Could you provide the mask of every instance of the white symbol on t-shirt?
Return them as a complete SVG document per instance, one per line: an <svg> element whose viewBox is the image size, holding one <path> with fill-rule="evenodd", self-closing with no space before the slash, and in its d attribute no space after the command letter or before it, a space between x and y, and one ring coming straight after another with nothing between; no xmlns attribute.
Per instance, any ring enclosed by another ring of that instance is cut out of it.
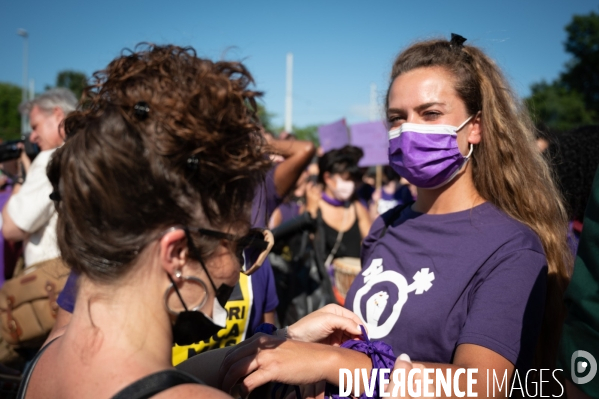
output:
<svg viewBox="0 0 599 399"><path fill-rule="evenodd" d="M366 319L367 324L371 325L378 325L378 322L386 306L389 296L386 292L381 291L376 294L372 296L367 300L366 307Z"/></svg>
<svg viewBox="0 0 599 399"><path fill-rule="evenodd" d="M414 281L409 286L403 275L395 271L389 270L384 271L381 257L372 260L371 265L362 273L365 285L358 290L354 299L353 309L360 319L367 324L369 337L375 339L379 339L388 335L400 316L402 309L408 298L408 293L414 292L417 296L429 290L435 277L433 272L429 272L429 268L423 268L413 276ZM391 314L383 324L379 325L379 321L389 299L389 294L384 291L380 291L372 295L366 302L366 319L361 312L361 303L362 297L368 293L375 284L386 281L396 285L398 297L397 301L393 306Z"/></svg>

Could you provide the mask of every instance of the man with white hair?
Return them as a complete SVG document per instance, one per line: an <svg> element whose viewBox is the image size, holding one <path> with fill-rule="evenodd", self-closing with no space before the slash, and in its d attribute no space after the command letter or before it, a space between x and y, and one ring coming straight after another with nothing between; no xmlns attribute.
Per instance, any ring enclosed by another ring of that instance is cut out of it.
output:
<svg viewBox="0 0 599 399"><path fill-rule="evenodd" d="M77 100L70 90L60 88L56 88L48 91L28 102L21 104L19 112L28 114L32 131L29 140L39 146L41 151L31 164L23 151L21 158L26 174L25 180L20 179L14 186L12 194L2 212L2 232L6 240L13 241L24 241L24 259L26 267L51 259L58 258L60 254L56 241L56 221L57 217L52 200L49 197L52 192L52 187L46 175L46 167L55 149L64 143L64 129L61 123L69 112L76 108Z"/></svg>

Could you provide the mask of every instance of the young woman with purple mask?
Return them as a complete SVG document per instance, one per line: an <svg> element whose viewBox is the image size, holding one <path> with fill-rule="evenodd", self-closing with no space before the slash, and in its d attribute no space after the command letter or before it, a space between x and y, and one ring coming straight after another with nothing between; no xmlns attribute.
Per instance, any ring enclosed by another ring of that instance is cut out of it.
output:
<svg viewBox="0 0 599 399"><path fill-rule="evenodd" d="M464 45L465 38L453 34L451 40L433 40L415 43L400 54L394 63L386 102L389 125L389 163L398 173L418 188L417 201L410 206L395 208L375 221L362 246L362 273L357 276L346 298L345 306L356 313L367 327L369 338L382 341L391 346L396 357L403 353L431 368L478 368L474 390L481 397L486 395L487 375L507 375L508 383L517 370L521 373L531 368L553 368L563 313L561 298L568 281L571 258L567 243L567 216L548 166L535 147L533 127L526 110L512 92L497 65L477 47ZM306 383L324 379L333 385L339 382L339 369L372 368L371 358L362 353L314 344L300 344L288 341L273 346L271 338L257 337L231 354L226 361L229 372L223 383L230 384L247 375L241 382L248 390L266 380ZM289 353L297 353L292 374L285 365ZM508 396L505 386L499 395ZM459 383L464 389L466 376ZM544 393L550 390L545 382Z"/></svg>

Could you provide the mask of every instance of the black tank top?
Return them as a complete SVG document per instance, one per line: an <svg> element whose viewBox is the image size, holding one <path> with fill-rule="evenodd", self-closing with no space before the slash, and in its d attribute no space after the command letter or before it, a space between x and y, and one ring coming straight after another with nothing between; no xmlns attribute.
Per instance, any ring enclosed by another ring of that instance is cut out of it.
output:
<svg viewBox="0 0 599 399"><path fill-rule="evenodd" d="M132 383L113 396L112 399L146 399L166 390L179 385L192 383L196 384L205 385L202 381L184 372L174 369L166 369L144 377ZM40 350L32 360L24 375L17 395L17 399L24 399L33 370L46 348L47 348L60 337L57 337Z"/></svg>
<svg viewBox="0 0 599 399"><path fill-rule="evenodd" d="M355 216L355 221L348 231L344 231L340 246L334 256L334 258L345 257L351 257L360 258L361 241L361 234L359 228L357 212ZM339 232L327 224L323 219L325 243L325 257L328 257L335 245Z"/></svg>

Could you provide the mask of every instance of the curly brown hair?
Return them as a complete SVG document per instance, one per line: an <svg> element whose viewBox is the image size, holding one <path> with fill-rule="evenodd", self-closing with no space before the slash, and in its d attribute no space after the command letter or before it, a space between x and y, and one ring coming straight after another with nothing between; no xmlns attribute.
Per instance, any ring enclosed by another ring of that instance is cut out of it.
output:
<svg viewBox="0 0 599 399"><path fill-rule="evenodd" d="M85 89L80 108L65 119L66 144L57 150L48 168L48 176L60 199L57 203L58 218L57 237L63 260L76 271L96 280L108 282L126 273L142 248L156 238L156 234L173 225L226 229L239 224L249 224L249 209L256 189L270 166L256 113L256 100L261 94L248 88L253 82L251 75L240 62L215 62L197 57L194 48L170 45L160 46L144 44L126 52L110 63L106 69L95 73L93 84ZM204 254L208 249L208 244L195 243Z"/></svg>

